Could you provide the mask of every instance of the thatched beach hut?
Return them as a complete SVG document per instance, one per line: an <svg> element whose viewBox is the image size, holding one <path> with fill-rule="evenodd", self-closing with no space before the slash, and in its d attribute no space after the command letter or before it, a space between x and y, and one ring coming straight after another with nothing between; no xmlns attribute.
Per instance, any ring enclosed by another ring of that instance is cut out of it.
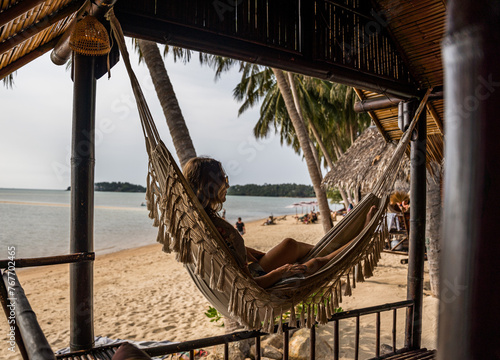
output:
<svg viewBox="0 0 500 360"><path fill-rule="evenodd" d="M336 188L348 194L354 195L353 200L359 200L359 192L362 195L370 192L377 181L386 169L387 165L391 158L396 145L391 142L386 142L376 127L373 126L368 128L356 139L352 145L339 160L335 163L333 168L328 172L323 181L323 186L330 188ZM404 191L409 191L409 184L410 164L409 159L405 156L401 163L400 169L396 179L395 190Z"/></svg>

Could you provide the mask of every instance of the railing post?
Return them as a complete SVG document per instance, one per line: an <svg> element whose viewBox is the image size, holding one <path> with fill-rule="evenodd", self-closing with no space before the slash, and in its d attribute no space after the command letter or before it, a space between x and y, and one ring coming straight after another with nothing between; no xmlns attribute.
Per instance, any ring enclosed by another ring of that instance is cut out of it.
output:
<svg viewBox="0 0 500 360"><path fill-rule="evenodd" d="M94 180L94 166L95 162L94 153L96 79L94 73L95 57L75 54L73 66L74 76L73 123L71 169L71 212L70 235L70 253L89 252L94 251L93 236ZM70 263L70 346L72 351L91 349L94 344L93 317L93 262Z"/></svg>
<svg viewBox="0 0 500 360"><path fill-rule="evenodd" d="M310 360L315 360L315 356L316 338L316 332L315 325L313 324L310 330Z"/></svg>

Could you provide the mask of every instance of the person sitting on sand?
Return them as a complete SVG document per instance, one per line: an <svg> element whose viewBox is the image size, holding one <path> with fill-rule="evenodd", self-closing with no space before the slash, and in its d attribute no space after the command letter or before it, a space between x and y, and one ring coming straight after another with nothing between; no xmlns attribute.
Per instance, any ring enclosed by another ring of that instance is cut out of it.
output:
<svg viewBox="0 0 500 360"><path fill-rule="evenodd" d="M253 277L257 284L263 288L269 287L282 279L300 275L306 276L313 274L325 265L336 255L346 247L349 243L327 255L311 259L301 264L300 260L306 256L314 246L288 238L286 238L266 253L245 246L244 240L237 230L218 215L226 198L226 194L229 187L228 177L219 161L205 157L196 157L189 160L185 165L183 171L185 177L216 228L228 246L238 264L248 275ZM374 205L368 212L364 227L368 224L376 209Z"/></svg>

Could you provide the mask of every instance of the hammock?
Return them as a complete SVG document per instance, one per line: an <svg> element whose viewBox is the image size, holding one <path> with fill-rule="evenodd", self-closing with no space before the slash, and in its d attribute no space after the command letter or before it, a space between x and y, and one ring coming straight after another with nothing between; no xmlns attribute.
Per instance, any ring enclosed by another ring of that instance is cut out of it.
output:
<svg viewBox="0 0 500 360"><path fill-rule="evenodd" d="M208 216L170 153L160 138L147 104L131 66L120 24L111 9L108 13L112 29L127 68L137 103L149 158L146 196L149 215L158 230L157 241L163 245L163 251L167 253L175 252L178 261L184 264L196 285L219 312L236 320L247 328L272 332L277 317L278 333L282 330L283 315L289 310L289 326L297 325L311 327L315 320L322 324L326 323L342 300L342 288L345 295L351 295L352 288L370 276L380 257L387 231L382 221L388 201L387 193L394 181L402 157L407 147L417 119L425 104L428 94L423 99L409 128L402 138L384 174L370 193L315 245L304 261L327 254L354 240L326 265L314 274L301 279L293 278L266 289L262 288L239 267L226 244ZM359 232L372 205L376 205L378 209L367 226ZM295 305L303 304L299 315L295 313Z"/></svg>

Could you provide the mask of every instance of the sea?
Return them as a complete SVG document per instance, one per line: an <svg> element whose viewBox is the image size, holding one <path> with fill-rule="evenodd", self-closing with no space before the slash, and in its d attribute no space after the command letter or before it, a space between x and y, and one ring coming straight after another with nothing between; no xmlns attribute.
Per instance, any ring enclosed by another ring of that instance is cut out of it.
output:
<svg viewBox="0 0 500 360"><path fill-rule="evenodd" d="M20 258L69 254L70 209L70 191L61 190L0 189L0 259L8 259L8 247L15 247L15 257ZM145 205L145 193L95 192L94 199L94 251L99 255L156 243L157 229L153 227ZM294 204L314 201L314 198L257 197L252 196L228 196L224 205L227 221L234 224L239 216L245 222L267 219L270 215L279 216L289 214L293 215L312 210L312 206L290 207ZM340 209L340 204L330 204L331 210Z"/></svg>

